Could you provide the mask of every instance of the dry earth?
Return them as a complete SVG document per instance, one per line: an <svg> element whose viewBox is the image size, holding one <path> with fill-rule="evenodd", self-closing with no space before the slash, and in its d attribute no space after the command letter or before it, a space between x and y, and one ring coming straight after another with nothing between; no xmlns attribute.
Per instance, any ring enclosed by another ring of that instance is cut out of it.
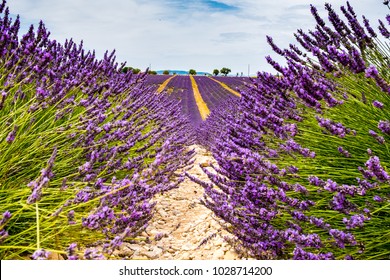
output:
<svg viewBox="0 0 390 280"><path fill-rule="evenodd" d="M187 178L180 186L179 188L171 190L155 198L156 204L156 212L143 236L151 238L149 242L142 241L135 244L124 243L121 247L120 251L115 253L120 257L127 259L179 260L214 260L223 259L227 260L242 259L224 239L225 236L230 236L228 232L223 229L222 222L217 219L210 210L199 202L203 195L203 188ZM212 155L203 148L199 146L191 146L196 152L194 165L188 172L203 180L207 180L207 177L198 165L213 162ZM164 236L159 240L154 240L154 237L160 233Z"/></svg>

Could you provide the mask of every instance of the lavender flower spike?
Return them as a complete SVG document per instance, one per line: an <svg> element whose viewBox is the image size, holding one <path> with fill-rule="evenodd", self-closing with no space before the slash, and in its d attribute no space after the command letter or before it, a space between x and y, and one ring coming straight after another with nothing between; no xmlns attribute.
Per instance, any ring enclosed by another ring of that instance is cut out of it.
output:
<svg viewBox="0 0 390 280"><path fill-rule="evenodd" d="M375 99L372 103L372 105L376 107L377 108L382 109L384 105L384 104L376 100Z"/></svg>
<svg viewBox="0 0 390 280"><path fill-rule="evenodd" d="M43 249L39 249L37 250L33 253L32 258L35 260L44 260L48 259L49 255L49 252L48 252Z"/></svg>

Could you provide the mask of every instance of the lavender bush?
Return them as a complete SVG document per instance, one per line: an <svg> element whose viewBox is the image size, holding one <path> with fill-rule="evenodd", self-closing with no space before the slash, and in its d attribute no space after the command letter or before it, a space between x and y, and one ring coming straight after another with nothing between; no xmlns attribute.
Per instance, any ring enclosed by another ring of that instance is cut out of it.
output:
<svg viewBox="0 0 390 280"><path fill-rule="evenodd" d="M35 32L33 25L26 34L19 36L19 18L11 19L4 0L0 5L0 151L0 212L2 216L0 223L0 259L15 259L31 257L37 259L47 258L51 251L59 253L70 259L85 258L107 258L123 241L133 240L146 226L153 213L152 199L154 195L176 187L184 179L180 169L186 166L193 154L185 148L190 136L188 122L181 114L177 102L164 95L158 95L144 83L144 74L136 75L122 72L123 65L116 64L114 53L106 53L103 59L96 59L94 52L85 51L82 45L69 40L62 44L49 38L49 34L42 21Z"/></svg>
<svg viewBox="0 0 390 280"><path fill-rule="evenodd" d="M280 73L276 76L268 73L260 73L247 90L240 91L242 96L237 106L213 112L205 123L205 131L212 130L211 137L202 137L211 150L218 163L213 171L203 168L213 183L207 183L190 176L195 181L204 186L206 193L203 203L231 225L228 230L237 236L232 241L240 252L256 258L289 259L388 259L390 255L389 233L390 220L388 163L389 119L386 107L390 106L389 89L388 59L390 52L387 42L389 33L384 22L380 21L378 34L365 17L360 23L349 2L340 8L345 20L339 16L329 4L325 5L328 15L329 24L322 19L314 6L310 9L317 22L315 29L308 32L298 30L295 36L300 46L290 44L288 49L280 49L269 36L267 40L274 50L285 58L287 65L283 67L268 56L267 61ZM390 23L389 15L385 20ZM221 123L227 126L221 129Z"/></svg>

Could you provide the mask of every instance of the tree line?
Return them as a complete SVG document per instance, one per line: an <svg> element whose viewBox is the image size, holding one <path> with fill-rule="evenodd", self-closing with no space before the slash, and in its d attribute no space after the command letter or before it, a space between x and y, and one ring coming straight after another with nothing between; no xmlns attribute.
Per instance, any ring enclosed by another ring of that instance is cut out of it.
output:
<svg viewBox="0 0 390 280"><path fill-rule="evenodd" d="M213 74L214 76L218 76L220 74L226 76L231 72L231 69L227 68L228 67L224 67L219 70L220 69L215 69L213 70ZM141 72L141 69L137 68L135 68L128 66L126 66L122 68L123 73L126 73L132 70L133 74L137 74ZM197 73L197 71L195 69L191 69L187 72L191 75L196 75ZM155 75L158 73L156 71L148 70L149 75L150 74ZM164 70L162 74L167 75L171 74L170 73L170 71L168 70ZM237 75L238 77L238 72Z"/></svg>

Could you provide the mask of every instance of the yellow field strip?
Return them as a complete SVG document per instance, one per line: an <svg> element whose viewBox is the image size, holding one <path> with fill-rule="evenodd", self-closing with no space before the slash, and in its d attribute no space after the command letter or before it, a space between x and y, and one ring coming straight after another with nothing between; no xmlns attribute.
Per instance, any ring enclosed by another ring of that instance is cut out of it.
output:
<svg viewBox="0 0 390 280"><path fill-rule="evenodd" d="M227 90L233 94L239 97L241 97L241 94L238 92L234 90L229 87L224 83L217 80L211 77L208 77L212 80L220 84L223 88Z"/></svg>
<svg viewBox="0 0 390 280"><path fill-rule="evenodd" d="M193 76L192 75L188 76L190 77L196 103L201 116L202 120L205 120L210 113L210 111L207 105L204 101L200 93L196 82Z"/></svg>
<svg viewBox="0 0 390 280"><path fill-rule="evenodd" d="M173 77L170 77L167 79L158 87L157 92L160 93L163 91L171 79L175 77L175 75L171 76Z"/></svg>

